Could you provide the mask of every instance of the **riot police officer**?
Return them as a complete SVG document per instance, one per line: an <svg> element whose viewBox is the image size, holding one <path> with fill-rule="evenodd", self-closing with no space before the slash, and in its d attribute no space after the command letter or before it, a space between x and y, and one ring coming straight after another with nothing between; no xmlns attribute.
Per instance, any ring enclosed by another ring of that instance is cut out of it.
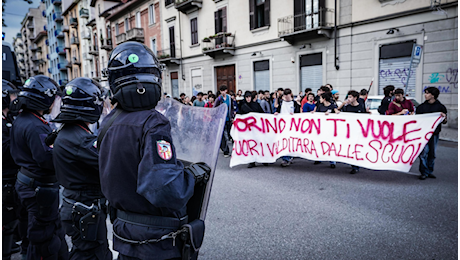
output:
<svg viewBox="0 0 460 260"><path fill-rule="evenodd" d="M151 50L143 44L135 42L127 42L117 46L111 53L108 65L108 79L113 95L112 101L117 103L116 108L104 119L98 138L99 150L99 162L102 191L111 206L110 217L113 221L114 249L120 253L119 259L172 259L181 257L184 243L177 237L182 226L188 222L187 211L187 203L194 193L194 187L210 170L206 164L193 164L185 168L181 162L176 159L176 152L172 141L170 124L167 118L154 109L161 97L161 75L160 64Z"/></svg>
<svg viewBox="0 0 460 260"><path fill-rule="evenodd" d="M2 243L3 255L3 259L11 259L13 240L13 234L19 222L19 208L17 196L14 187L16 181L16 177L19 167L14 162L10 152L10 132L13 121L13 117L9 111L9 105L12 99L16 99L16 95L19 90L13 84L6 80L2 80L2 160L2 180L3 184L2 197L2 231L3 239Z"/></svg>
<svg viewBox="0 0 460 260"><path fill-rule="evenodd" d="M59 187L55 175L52 154L52 148L45 144L45 140L51 129L43 116L50 111L58 91L58 86L54 80L42 75L38 75L28 79L19 94L17 99L12 102L11 109L15 111L23 110L13 123L11 134L11 154L15 162L20 168L17 177L15 188L22 205L28 211L28 231L29 245L27 255L28 259L68 259L68 253L67 246L58 213L59 195Z"/></svg>
<svg viewBox="0 0 460 260"><path fill-rule="evenodd" d="M65 88L62 99L61 112L53 121L63 124L59 130L50 135L50 139L56 138L54 142L53 155L54 164L58 181L64 188L63 195L63 202L60 212L62 223L67 235L72 238L72 248L70 254L70 259L81 260L85 259L112 260L112 254L108 246L106 220L106 210L105 201L100 188L98 161L98 153L96 147L96 137L91 131L88 126L98 121L103 108L102 89L99 83L89 78L76 78L68 83Z"/></svg>

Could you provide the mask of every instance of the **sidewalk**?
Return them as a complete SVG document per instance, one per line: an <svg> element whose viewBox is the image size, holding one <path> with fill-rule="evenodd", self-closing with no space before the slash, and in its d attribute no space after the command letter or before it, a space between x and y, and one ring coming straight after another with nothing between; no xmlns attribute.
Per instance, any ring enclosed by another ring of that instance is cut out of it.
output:
<svg viewBox="0 0 460 260"><path fill-rule="evenodd" d="M440 140L456 142L458 142L458 129L445 127L443 126L441 131L440 134Z"/></svg>

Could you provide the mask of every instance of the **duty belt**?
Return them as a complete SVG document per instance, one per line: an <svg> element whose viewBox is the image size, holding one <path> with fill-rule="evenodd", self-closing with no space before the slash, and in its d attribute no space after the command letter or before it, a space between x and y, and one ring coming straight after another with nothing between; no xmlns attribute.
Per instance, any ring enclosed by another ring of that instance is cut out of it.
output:
<svg viewBox="0 0 460 260"><path fill-rule="evenodd" d="M24 174L20 171L17 175L17 180L21 183L27 186L35 188L35 187L40 186L53 186L57 183L56 182L52 182L52 177L45 179L47 178L40 179L40 181L39 181ZM51 182L47 182L50 181L51 181Z"/></svg>
<svg viewBox="0 0 460 260"><path fill-rule="evenodd" d="M172 229L178 229L184 224L188 223L188 215L181 218L176 218L156 216L147 215L134 213L132 212L128 212L117 209L117 218L125 222L137 225L143 225L151 227L165 228Z"/></svg>

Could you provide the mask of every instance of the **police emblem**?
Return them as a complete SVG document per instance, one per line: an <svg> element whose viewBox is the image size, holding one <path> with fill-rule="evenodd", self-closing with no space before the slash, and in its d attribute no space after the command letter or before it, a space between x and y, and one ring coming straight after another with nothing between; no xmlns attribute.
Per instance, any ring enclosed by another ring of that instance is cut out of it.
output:
<svg viewBox="0 0 460 260"><path fill-rule="evenodd" d="M171 144L168 142L164 140L159 140L161 141L157 141L157 150L160 157L164 160L170 160L172 157L172 153Z"/></svg>

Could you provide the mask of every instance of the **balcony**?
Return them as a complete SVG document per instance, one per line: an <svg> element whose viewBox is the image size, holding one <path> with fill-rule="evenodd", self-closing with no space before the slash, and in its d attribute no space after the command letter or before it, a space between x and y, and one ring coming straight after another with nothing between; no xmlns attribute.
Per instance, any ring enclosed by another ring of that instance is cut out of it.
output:
<svg viewBox="0 0 460 260"><path fill-rule="evenodd" d="M70 40L71 45L79 45L80 44L79 39L78 37L72 37Z"/></svg>
<svg viewBox="0 0 460 260"><path fill-rule="evenodd" d="M106 51L111 51L113 49L112 44L112 40L110 39L104 39L102 42L101 49L108 50Z"/></svg>
<svg viewBox="0 0 460 260"><path fill-rule="evenodd" d="M37 66L33 66L32 68L33 72L38 73L39 71L39 67Z"/></svg>
<svg viewBox="0 0 460 260"><path fill-rule="evenodd" d="M34 26L33 22L29 22L27 25L27 28L31 30L35 29L34 28Z"/></svg>
<svg viewBox="0 0 460 260"><path fill-rule="evenodd" d="M70 18L69 21L70 26L74 27L78 25L78 19L76 18Z"/></svg>
<svg viewBox="0 0 460 260"><path fill-rule="evenodd" d="M31 32L28 36L28 39L33 42L35 38L34 34L32 33ZM27 40L26 43L27 45Z"/></svg>
<svg viewBox="0 0 460 260"><path fill-rule="evenodd" d="M61 14L60 12L58 13L53 13L53 17L52 15L53 21L59 22L64 20L63 19Z"/></svg>
<svg viewBox="0 0 460 260"><path fill-rule="evenodd" d="M19 47L23 47L24 46L22 42L21 42L17 44Z"/></svg>
<svg viewBox="0 0 460 260"><path fill-rule="evenodd" d="M46 38L45 43L48 47L49 45L49 40L47 39Z"/></svg>
<svg viewBox="0 0 460 260"><path fill-rule="evenodd" d="M67 69L68 68L72 68L72 61L68 62L66 64Z"/></svg>
<svg viewBox="0 0 460 260"><path fill-rule="evenodd" d="M73 57L72 60L72 64L80 66L81 64L81 62L75 57Z"/></svg>
<svg viewBox="0 0 460 260"><path fill-rule="evenodd" d="M60 5L61 5L62 1L60 0L51 0L51 2L52 4L57 6Z"/></svg>
<svg viewBox="0 0 460 260"><path fill-rule="evenodd" d="M134 28L127 31L126 36L127 41L137 41L143 43L144 43L144 29L142 28Z"/></svg>
<svg viewBox="0 0 460 260"><path fill-rule="evenodd" d="M46 63L47 62L43 59L39 59L39 64L41 65Z"/></svg>
<svg viewBox="0 0 460 260"><path fill-rule="evenodd" d="M86 60L92 60L93 59L92 54L91 56L88 52L84 52L83 55L83 59Z"/></svg>
<svg viewBox="0 0 460 260"><path fill-rule="evenodd" d="M46 56L49 61L50 59L50 55L48 53Z"/></svg>
<svg viewBox="0 0 460 260"><path fill-rule="evenodd" d="M278 36L291 44L302 41L323 38L331 38L334 24L334 9L331 9L322 7L317 10L317 12L309 13L305 13L283 17L278 19Z"/></svg>
<svg viewBox="0 0 460 260"><path fill-rule="evenodd" d="M61 79L63 80L59 80L58 83L61 87L67 85L68 84L68 80L66 79Z"/></svg>
<svg viewBox="0 0 460 260"><path fill-rule="evenodd" d="M99 54L98 46L90 46L89 54L96 56L100 55Z"/></svg>
<svg viewBox="0 0 460 260"><path fill-rule="evenodd" d="M46 13L44 9L42 12L42 16L45 17L46 17Z"/></svg>
<svg viewBox="0 0 460 260"><path fill-rule="evenodd" d="M235 37L232 33L226 32L221 32L209 37L204 38L202 41L203 50L202 48L203 54L204 54L214 58L216 55L223 54L227 54L234 55L235 48L234 43L234 37Z"/></svg>
<svg viewBox="0 0 460 260"><path fill-rule="evenodd" d="M18 61L22 63L23 61L24 63L24 58L19 58L19 60Z"/></svg>
<svg viewBox="0 0 460 260"><path fill-rule="evenodd" d="M60 30L56 30L55 32L54 30L54 36L57 38L63 38L65 37L64 33Z"/></svg>
<svg viewBox="0 0 460 260"><path fill-rule="evenodd" d="M63 25L62 28L62 32L69 32L69 26L67 25Z"/></svg>
<svg viewBox="0 0 460 260"><path fill-rule="evenodd" d="M79 13L81 18L89 18L89 10L84 8L82 8Z"/></svg>
<svg viewBox="0 0 460 260"><path fill-rule="evenodd" d="M38 57L36 55L32 55L31 60L35 63L39 61Z"/></svg>
<svg viewBox="0 0 460 260"><path fill-rule="evenodd" d="M50 68L48 68L48 73L52 74L52 69Z"/></svg>
<svg viewBox="0 0 460 260"><path fill-rule="evenodd" d="M180 58L176 57L176 53L178 53L178 51L174 49L171 53L170 49L165 49L163 50L158 50L156 56L159 61L166 64L167 65L169 65L173 63L179 65L180 63Z"/></svg>
<svg viewBox="0 0 460 260"><path fill-rule="evenodd" d="M29 49L33 52L36 52L38 48L36 44L32 44L31 48Z"/></svg>
<svg viewBox="0 0 460 260"><path fill-rule="evenodd" d="M17 33L16 38L22 38L22 34L21 33Z"/></svg>
<svg viewBox="0 0 460 260"><path fill-rule="evenodd" d="M82 32L82 39L91 39L91 35L90 32L85 30L85 31Z"/></svg>
<svg viewBox="0 0 460 260"><path fill-rule="evenodd" d="M176 0L175 3L175 8L179 11L183 13L189 13L202 8L202 0Z"/></svg>
<svg viewBox="0 0 460 260"><path fill-rule="evenodd" d="M116 35L116 44L118 45L126 41L127 40L126 37L126 33L122 33L118 35Z"/></svg>
<svg viewBox="0 0 460 260"><path fill-rule="evenodd" d="M56 52L60 55L66 55L66 51L64 47L60 46L56 47Z"/></svg>
<svg viewBox="0 0 460 260"><path fill-rule="evenodd" d="M36 51L40 53L42 53L42 47L38 47Z"/></svg>
<svg viewBox="0 0 460 260"><path fill-rule="evenodd" d="M57 68L61 71L67 71L67 66L68 62L66 61L62 62L61 62L57 64Z"/></svg>

